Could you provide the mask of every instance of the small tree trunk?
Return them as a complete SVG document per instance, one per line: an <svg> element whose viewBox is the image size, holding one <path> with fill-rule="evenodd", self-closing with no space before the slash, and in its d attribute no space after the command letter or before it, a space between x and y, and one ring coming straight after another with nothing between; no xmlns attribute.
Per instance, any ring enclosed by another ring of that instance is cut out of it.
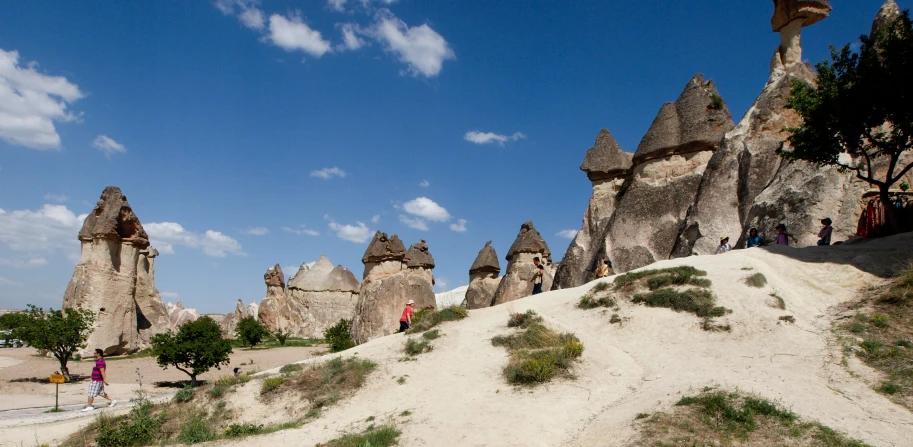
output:
<svg viewBox="0 0 913 447"><path fill-rule="evenodd" d="M885 215L894 233L896 234L901 232L901 224L898 217L893 203L890 198L889 191L889 186L879 186L879 197L885 211Z"/></svg>
<svg viewBox="0 0 913 447"><path fill-rule="evenodd" d="M197 382L197 375L195 374L190 374L191 380L191 387L197 387L198 383Z"/></svg>
<svg viewBox="0 0 913 447"><path fill-rule="evenodd" d="M67 365L68 361L68 356L64 356L55 354L55 356L58 360L60 365L60 373L63 374L68 382L72 380L71 379Z"/></svg>

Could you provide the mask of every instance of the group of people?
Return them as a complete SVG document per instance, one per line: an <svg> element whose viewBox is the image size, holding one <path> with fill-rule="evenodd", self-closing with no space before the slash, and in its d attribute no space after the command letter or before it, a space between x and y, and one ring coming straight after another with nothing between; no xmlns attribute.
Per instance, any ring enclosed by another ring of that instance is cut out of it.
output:
<svg viewBox="0 0 913 447"><path fill-rule="evenodd" d="M822 226L821 230L819 231L817 245L821 246L830 245L833 232L832 220L826 217L820 221ZM775 227L777 233L773 243L776 245L789 245L790 238L795 244L797 241L794 236L789 234L785 225L781 223ZM747 248L757 247L765 245L764 239L759 234L757 228L750 228L746 243ZM719 254L731 251L732 247L727 236L720 238L720 243L713 254Z"/></svg>

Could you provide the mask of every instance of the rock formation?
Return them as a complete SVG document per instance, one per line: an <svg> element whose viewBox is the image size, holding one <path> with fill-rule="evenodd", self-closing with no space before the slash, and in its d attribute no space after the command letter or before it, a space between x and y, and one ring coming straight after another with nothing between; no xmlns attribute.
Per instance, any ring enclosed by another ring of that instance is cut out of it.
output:
<svg viewBox="0 0 913 447"><path fill-rule="evenodd" d="M306 309L308 325L298 331L301 337L322 338L325 330L334 325L341 319L351 319L355 312L355 307L358 301L359 282L351 272L340 265L335 267L326 256L322 256L309 270L304 263L298 273L288 284L288 298L296 308Z"/></svg>
<svg viewBox="0 0 913 447"><path fill-rule="evenodd" d="M303 337L310 333L309 328L313 326L310 314L304 304L298 301L289 299L286 288L285 278L280 266L276 264L264 273L264 282L267 287L267 292L258 309L258 319L272 332L279 330L286 332L295 337Z"/></svg>
<svg viewBox="0 0 913 447"><path fill-rule="evenodd" d="M585 283L591 280L600 260L595 258L597 252L609 252L608 246L601 249L590 249L597 243L604 243L607 224L617 205L615 198L621 190L631 167L633 154L629 152L624 152L612 135L607 129L603 129L597 136L595 145L588 150L580 169L585 172L592 183L593 192L583 219L583 225L570 244L556 272L553 288L564 288Z"/></svg>
<svg viewBox="0 0 913 447"><path fill-rule="evenodd" d="M532 295L533 285L531 280L536 269L533 260L536 256L546 268L546 273L543 278L543 290L549 290L552 286L551 253L546 243L534 226L532 221L522 224L517 237L511 246L506 257L508 263L506 273L501 279L492 299L492 305L496 305L526 297Z"/></svg>
<svg viewBox="0 0 913 447"><path fill-rule="evenodd" d="M195 321L201 316L196 309L185 309L180 301L175 304L168 302L165 307L168 315L173 327L176 329L185 323Z"/></svg>
<svg viewBox="0 0 913 447"><path fill-rule="evenodd" d="M407 301L414 300L416 310L435 307L432 269L434 265L433 258L424 241L411 246L408 260L405 248L396 234L389 238L386 233L378 231L367 248L362 260L365 266L362 284L359 290L358 302L352 324L352 334L356 341L361 342L397 332L399 325L399 319Z"/></svg>
<svg viewBox="0 0 913 447"><path fill-rule="evenodd" d="M255 301L246 306L245 307L242 300L238 298L235 311L224 316L221 321L220 324L224 336L228 338L235 338L237 326L241 319L251 316L258 318L259 306Z"/></svg>
<svg viewBox="0 0 913 447"><path fill-rule="evenodd" d="M781 44L778 50L779 59L783 65L802 64L802 54L800 33L802 28L816 23L828 17L832 8L828 0L774 0L775 10L771 22L773 31L781 34Z"/></svg>
<svg viewBox="0 0 913 447"><path fill-rule="evenodd" d="M495 249L491 245L491 241L487 241L485 245L479 252L469 271L470 283L465 295L466 308L471 309L489 307L492 302L500 281L498 277L500 271L500 267L497 255Z"/></svg>
<svg viewBox="0 0 913 447"><path fill-rule="evenodd" d="M142 348L151 335L171 329L164 305L154 285L154 259L158 252L149 248L149 238L120 188L110 186L105 188L94 210L87 216L78 236L82 246L81 257L63 297L63 307L88 309L96 314L93 331L88 338L85 355L97 348L103 349L106 355L129 353Z"/></svg>

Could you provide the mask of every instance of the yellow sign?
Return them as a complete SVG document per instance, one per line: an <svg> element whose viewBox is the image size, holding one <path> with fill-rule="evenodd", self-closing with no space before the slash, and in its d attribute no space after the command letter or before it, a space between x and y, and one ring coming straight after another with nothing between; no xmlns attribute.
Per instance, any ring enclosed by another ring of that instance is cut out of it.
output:
<svg viewBox="0 0 913 447"><path fill-rule="evenodd" d="M66 377L62 374L51 374L50 377L50 383L54 383L58 384L67 382L66 381Z"/></svg>

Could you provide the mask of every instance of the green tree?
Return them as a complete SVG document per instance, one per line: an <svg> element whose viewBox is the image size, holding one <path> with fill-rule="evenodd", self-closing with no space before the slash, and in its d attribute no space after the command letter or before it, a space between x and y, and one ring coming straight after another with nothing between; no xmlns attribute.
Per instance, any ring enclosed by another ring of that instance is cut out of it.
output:
<svg viewBox="0 0 913 447"><path fill-rule="evenodd" d="M861 36L859 54L853 53L848 44L839 51L831 47L831 62L824 61L816 65L818 73L817 87L803 82L794 82L787 105L797 111L804 121L800 127L786 129L793 134L788 138L791 147L778 149L778 154L785 158L803 160L820 165L834 166L841 171L852 171L859 178L876 187L883 203L889 203L889 189L911 170L913 163L904 164L901 160L902 154L913 147L913 33L908 10L896 19L883 27L872 36ZM885 207L889 221L896 232L900 228L894 208ZM884 166L884 172L877 172L874 168L878 163Z"/></svg>
<svg viewBox="0 0 913 447"><path fill-rule="evenodd" d="M290 332L286 331L284 331L280 328L279 328L272 334L275 339L279 342L280 346L285 346L286 342L290 335Z"/></svg>
<svg viewBox="0 0 913 447"><path fill-rule="evenodd" d="M21 325L20 321L22 317L22 312L11 312L1 315L0 316L0 330L11 330Z"/></svg>
<svg viewBox="0 0 913 447"><path fill-rule="evenodd" d="M92 326L95 320L95 314L89 310L73 308L58 310L49 309L48 311L33 305L29 304L26 311L19 313L19 317L14 320L18 325L11 330L11 338L22 340L37 349L51 352L58 361L63 375L70 379L70 374L67 366L68 362L78 350L86 348L86 341L92 330Z"/></svg>
<svg viewBox="0 0 913 447"><path fill-rule="evenodd" d="M270 335L269 330L260 322L253 316L246 316L239 321L236 327L236 333L239 339L252 348L257 344Z"/></svg>
<svg viewBox="0 0 913 447"><path fill-rule="evenodd" d="M330 346L332 352L339 352L357 346L351 335L350 328L350 320L341 319L335 326L328 328L324 332L324 337L326 341Z"/></svg>
<svg viewBox="0 0 913 447"><path fill-rule="evenodd" d="M151 340L153 354L157 359L158 364L165 369L172 366L190 376L192 386L197 386L197 376L206 372L212 368L220 369L220 365L227 365L230 361L229 356L232 352L231 342L223 338L220 326L214 320L204 315L195 321L188 322L180 326L177 333L171 331L153 336Z"/></svg>

